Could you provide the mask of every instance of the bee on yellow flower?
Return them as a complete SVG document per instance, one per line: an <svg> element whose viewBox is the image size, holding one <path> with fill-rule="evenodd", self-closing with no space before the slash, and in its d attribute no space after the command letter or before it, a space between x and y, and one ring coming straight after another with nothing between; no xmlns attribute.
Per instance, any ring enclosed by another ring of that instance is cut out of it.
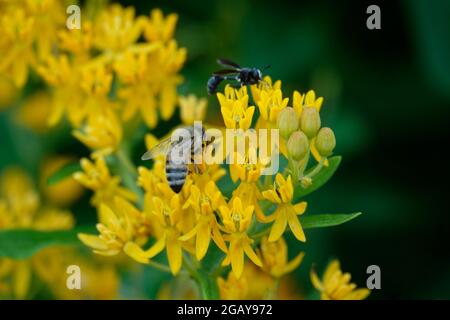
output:
<svg viewBox="0 0 450 320"><path fill-rule="evenodd" d="M361 300L367 298L370 293L370 290L366 288L357 288L356 284L350 282L352 276L348 273L343 273L341 270L339 260L334 260L327 266L321 281L314 270L312 268L310 275L312 284L321 294L321 300Z"/></svg>

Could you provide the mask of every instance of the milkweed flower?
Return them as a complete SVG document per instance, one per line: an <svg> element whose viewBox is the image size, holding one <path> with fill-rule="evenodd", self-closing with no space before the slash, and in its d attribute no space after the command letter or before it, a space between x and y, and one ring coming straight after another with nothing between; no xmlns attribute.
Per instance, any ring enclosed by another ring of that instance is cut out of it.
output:
<svg viewBox="0 0 450 320"><path fill-rule="evenodd" d="M253 240L246 233L252 220L254 207L252 206L243 207L242 202L240 198L233 198L227 206L221 206L220 211L222 216L224 228L224 232L227 233L224 237L229 243L227 255L222 265L227 265L231 263L232 271L237 278L241 277L244 267L244 253L249 257L252 262L261 267L262 263L252 247Z"/></svg>
<svg viewBox="0 0 450 320"><path fill-rule="evenodd" d="M314 270L312 268L310 275L312 284L321 294L321 300L361 300L367 298L370 293L370 290L366 288L358 288L357 290L356 284L350 282L352 276L348 273L343 273L341 270L339 260L334 260L327 266L321 281Z"/></svg>
<svg viewBox="0 0 450 320"><path fill-rule="evenodd" d="M301 263L304 256L304 252L299 253L294 259L288 262L288 258L287 245L284 239L285 238L281 238L274 242L270 242L266 236L261 241L260 253L263 264L262 269L269 274L275 278L279 278L291 272L297 268Z"/></svg>
<svg viewBox="0 0 450 320"><path fill-rule="evenodd" d="M73 131L73 135L84 144L94 151L93 156L94 158L102 156L108 155L117 150L122 140L122 126L115 112L111 110L105 109L105 110L89 116L85 125L81 128Z"/></svg>
<svg viewBox="0 0 450 320"><path fill-rule="evenodd" d="M227 248L219 228L218 222L214 213L220 207L227 204L220 191L215 184L214 181L210 181L202 192L196 185L191 186L190 191L190 195L182 209L185 209L189 207L193 209L198 218L195 226L192 230L179 238L180 240L185 241L190 239L196 236L196 257L199 261L206 255L211 238L212 238L218 247L225 252L227 252Z"/></svg>
<svg viewBox="0 0 450 320"><path fill-rule="evenodd" d="M277 204L277 207L275 211L271 216L266 218L269 221L274 221L273 225L272 225L268 240L272 242L276 241L281 238L288 225L296 238L300 241L306 242L305 235L297 215L300 215L304 213L306 209L306 202L301 202L296 204L292 204L293 194L294 190L293 188L291 176L286 179L280 174L278 173L275 180L277 185L271 190L267 190L262 192L263 197L273 203Z"/></svg>
<svg viewBox="0 0 450 320"><path fill-rule="evenodd" d="M73 174L73 178L83 185L85 187L94 191L94 195L91 201L94 206L98 206L102 203L110 204L116 196L132 201L136 201L136 195L132 192L120 185L121 181L121 178L117 176L111 176L110 172L103 157L99 157L92 161L86 158L81 159L80 163L83 170Z"/></svg>
<svg viewBox="0 0 450 320"><path fill-rule="evenodd" d="M195 95L191 94L187 96L179 96L180 115L182 122L187 125L193 125L195 121L203 121L205 117L207 105L207 98L197 98Z"/></svg>
<svg viewBox="0 0 450 320"><path fill-rule="evenodd" d="M255 110L255 106L248 106L249 97L247 92L247 88L244 86L239 89L235 89L228 85L226 85L224 94L217 92L217 97L220 103L221 111L226 127L230 129L241 129L245 130L249 129L252 122L253 116Z"/></svg>
<svg viewBox="0 0 450 320"><path fill-rule="evenodd" d="M109 51L113 53L118 53L136 42L142 31L144 20L140 18L135 19L135 10L131 7L124 8L120 5L114 4L101 11L99 15L95 20L94 25L94 46L100 50Z"/></svg>
<svg viewBox="0 0 450 320"><path fill-rule="evenodd" d="M150 18L147 18L144 24L144 36L148 41L153 42L159 41L163 42L167 42L173 37L176 25L178 19L178 15L173 13L168 15L165 17L160 9L153 9L150 14Z"/></svg>
<svg viewBox="0 0 450 320"><path fill-rule="evenodd" d="M157 239L156 243L147 250L143 250L140 246L132 242L127 243L124 249L127 254L137 261L144 264L148 263L150 259L157 255L165 249L166 249L169 264L172 274L176 275L180 271L182 264L182 254L183 248L187 248L189 245L179 240L181 234L177 226L180 221L181 209L181 205L179 195L175 195L170 199L169 203L165 203L160 197L153 197L154 209L153 213L157 223L156 235Z"/></svg>
<svg viewBox="0 0 450 320"><path fill-rule="evenodd" d="M81 233L78 236L81 241L86 245L92 248L95 253L102 255L109 256L116 255L121 252L127 242L128 243L134 241L136 234L134 221L138 219L141 214L133 205L120 197L115 197L112 205L100 204L99 209L99 222L96 227L100 234L99 236Z"/></svg>

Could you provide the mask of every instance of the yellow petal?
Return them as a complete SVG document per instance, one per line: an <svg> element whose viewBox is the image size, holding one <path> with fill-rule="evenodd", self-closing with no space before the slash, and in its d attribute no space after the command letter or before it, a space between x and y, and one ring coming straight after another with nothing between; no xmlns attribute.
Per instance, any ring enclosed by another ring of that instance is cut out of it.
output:
<svg viewBox="0 0 450 320"><path fill-rule="evenodd" d="M79 240L83 242L86 245L94 249L99 250L107 250L108 248L107 244L101 239L97 236L93 235L79 233L78 236Z"/></svg>
<svg viewBox="0 0 450 320"><path fill-rule="evenodd" d="M285 213L284 210L283 210L278 213L276 218L272 226L268 240L272 242L276 241L281 237L285 230L287 225L287 218Z"/></svg>
<svg viewBox="0 0 450 320"><path fill-rule="evenodd" d="M325 274L324 272L323 279L324 283L330 282L331 278L335 272L340 270L340 264L338 260L336 259L329 263L329 264L326 269Z"/></svg>
<svg viewBox="0 0 450 320"><path fill-rule="evenodd" d="M295 237L300 241L305 242L306 240L305 235L301 226L300 222L298 218L295 214L294 212L288 212L287 215L289 226Z"/></svg>
<svg viewBox="0 0 450 320"><path fill-rule="evenodd" d="M244 251L251 261L257 265L257 266L262 267L262 263L260 259L256 254L253 249L248 242L249 241L245 241L244 246Z"/></svg>
<svg viewBox="0 0 450 320"><path fill-rule="evenodd" d="M280 198L274 190L267 190L262 192L262 196L266 199L274 203L281 203L281 199Z"/></svg>
<svg viewBox="0 0 450 320"><path fill-rule="evenodd" d="M123 249L126 254L130 257L136 261L141 263L146 264L150 261L149 260L148 256L144 250L134 242L129 242L127 243L126 243Z"/></svg>
<svg viewBox="0 0 450 320"><path fill-rule="evenodd" d="M158 254L163 250L166 245L166 234L164 234L151 248L146 251L146 255L148 256L149 260Z"/></svg>
<svg viewBox="0 0 450 320"><path fill-rule="evenodd" d="M297 215L300 215L304 213L306 209L307 205L307 202L303 201L303 202L298 203L294 205L293 206L294 210Z"/></svg>
<svg viewBox="0 0 450 320"><path fill-rule="evenodd" d="M322 291L323 289L323 287L321 282L314 268L312 268L310 272L310 278L313 285L317 290Z"/></svg>
<svg viewBox="0 0 450 320"><path fill-rule="evenodd" d="M305 253L303 252L301 252L292 260L288 263L287 263L285 267L283 268L282 273L285 274L289 273L296 269L301 263L304 257Z"/></svg>
<svg viewBox="0 0 450 320"><path fill-rule="evenodd" d="M229 254L233 273L238 279L242 275L244 263L244 254L242 245L242 241L241 241L234 239L230 244Z"/></svg>
<svg viewBox="0 0 450 320"><path fill-rule="evenodd" d="M345 297L344 299L347 300L362 300L368 297L370 293L370 290L365 288L361 288L354 291L346 296Z"/></svg>
<svg viewBox="0 0 450 320"><path fill-rule="evenodd" d="M192 238L196 235L198 227L199 226L195 226L194 228L187 233L182 236L181 236L177 239L181 241L186 241Z"/></svg>
<svg viewBox="0 0 450 320"><path fill-rule="evenodd" d="M212 237L215 243L222 251L226 253L228 252L225 242L219 229L216 225L212 230Z"/></svg>
<svg viewBox="0 0 450 320"><path fill-rule="evenodd" d="M205 255L208 249L211 237L211 231L209 225L206 223L202 223L198 225L198 229L196 241L196 256L198 260L201 260Z"/></svg>
<svg viewBox="0 0 450 320"><path fill-rule="evenodd" d="M167 240L167 258L168 256L169 265L173 275L176 275L179 271L181 267L182 263L182 249L180 244L177 239L173 239L169 238Z"/></svg>

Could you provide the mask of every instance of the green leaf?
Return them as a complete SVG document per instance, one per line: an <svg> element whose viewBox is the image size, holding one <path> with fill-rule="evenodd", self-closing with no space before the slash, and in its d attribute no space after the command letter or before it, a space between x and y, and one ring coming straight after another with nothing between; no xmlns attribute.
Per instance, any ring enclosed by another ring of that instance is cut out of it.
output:
<svg viewBox="0 0 450 320"><path fill-rule="evenodd" d="M325 214L307 215L300 219L302 227L305 229L316 228L328 227L335 226L342 224L354 219L363 213L358 212L357 213L345 214Z"/></svg>
<svg viewBox="0 0 450 320"><path fill-rule="evenodd" d="M57 245L79 245L82 243L78 240L77 235L81 230L73 229L75 230L61 231L47 231L49 232L24 229L9 229L0 231L0 258L26 259L32 256L41 250L47 247Z"/></svg>
<svg viewBox="0 0 450 320"><path fill-rule="evenodd" d="M74 173L78 171L82 171L81 165L77 162L75 163L70 163L64 166L53 174L48 178L47 183L49 185L53 185L69 177Z"/></svg>
<svg viewBox="0 0 450 320"><path fill-rule="evenodd" d="M307 215L300 218L300 221L303 229L307 229L329 227L336 226L347 222L354 219L363 213L357 211L356 213L346 214L323 214ZM269 233L272 225L270 224L264 224L250 238L256 239L260 238ZM290 229L285 230L290 232Z"/></svg>
<svg viewBox="0 0 450 320"><path fill-rule="evenodd" d="M323 168L313 177L311 186L307 188L303 188L301 185L297 185L294 192L294 202L299 199L313 192L325 184L333 175L335 173L341 162L342 156L335 156L328 159L329 163L329 166Z"/></svg>

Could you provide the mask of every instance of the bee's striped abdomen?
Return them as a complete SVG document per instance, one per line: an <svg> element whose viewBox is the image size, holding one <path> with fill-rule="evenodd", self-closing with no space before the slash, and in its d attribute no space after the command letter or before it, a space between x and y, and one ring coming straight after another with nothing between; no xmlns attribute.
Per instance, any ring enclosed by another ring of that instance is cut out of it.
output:
<svg viewBox="0 0 450 320"><path fill-rule="evenodd" d="M175 193L179 193L181 190L185 182L188 171L187 165L185 164L177 164L171 163L170 158L169 156L166 161L165 171L167 180L169 185L171 188Z"/></svg>

